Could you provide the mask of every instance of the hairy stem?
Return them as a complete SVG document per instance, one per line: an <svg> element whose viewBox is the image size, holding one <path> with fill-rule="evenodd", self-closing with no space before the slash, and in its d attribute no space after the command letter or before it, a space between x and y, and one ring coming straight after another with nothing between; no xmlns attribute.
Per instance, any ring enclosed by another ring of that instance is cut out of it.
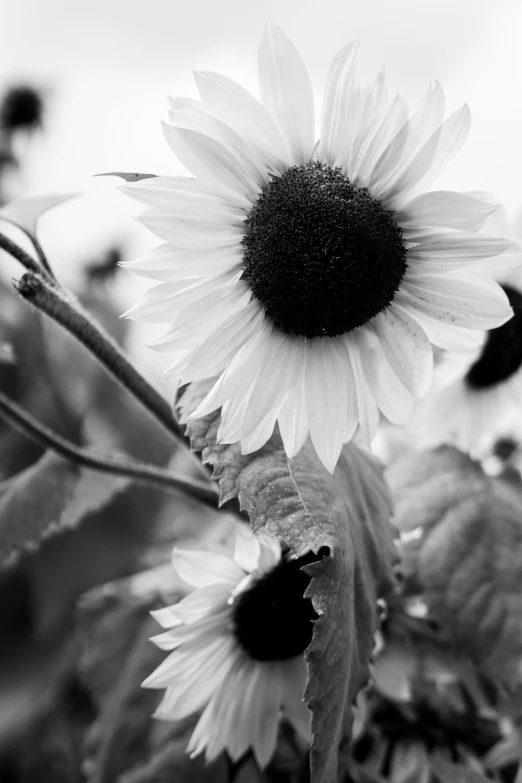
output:
<svg viewBox="0 0 522 783"><path fill-rule="evenodd" d="M80 466L109 474L131 478L136 481L164 490L180 492L213 508L218 508L218 492L209 483L177 475L169 471L149 464L126 460L120 457L102 456L75 445L62 437L34 418L26 411L9 398L0 392L0 416L11 425L42 446L53 451Z"/></svg>
<svg viewBox="0 0 522 783"><path fill-rule="evenodd" d="M37 274L42 274L42 270L36 260L14 242L2 233L0 233L0 248L2 249L16 259L26 269Z"/></svg>
<svg viewBox="0 0 522 783"><path fill-rule="evenodd" d="M60 325L86 347L114 378L134 396L177 441L187 442L182 429L174 417L170 406L163 396L150 384L141 375L110 335L84 311L81 305L47 283L41 276L28 272L14 286L22 298Z"/></svg>

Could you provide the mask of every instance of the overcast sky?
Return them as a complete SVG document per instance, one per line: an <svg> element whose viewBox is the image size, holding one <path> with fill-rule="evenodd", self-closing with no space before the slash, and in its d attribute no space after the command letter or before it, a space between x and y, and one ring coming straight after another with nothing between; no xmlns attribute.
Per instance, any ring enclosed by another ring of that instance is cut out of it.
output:
<svg viewBox="0 0 522 783"><path fill-rule="evenodd" d="M256 3L245 0L141 0L2 0L4 24L0 49L0 82L4 84L23 79L44 87L50 97L46 135L32 146L23 185L32 191L87 190L88 196L48 216L42 224L42 235L61 262L79 252L88 256L111 238L124 240L131 256L151 243L145 231L129 218L131 203L114 190L115 180L90 180L93 173L118 170L177 173L181 171L163 139L159 120L166 117L166 95L196 95L191 69L219 70L256 91L256 52L265 21L275 21L292 39L309 67L318 101L330 60L338 49L355 38L363 41L364 68L369 76L385 64L390 85L411 101L419 100L431 76L442 82L450 111L468 100L473 118L470 139L438 186L490 191L514 213L522 204L521 174L522 170L522 65L521 61L522 5L519 0L369 0L268 0Z"/></svg>

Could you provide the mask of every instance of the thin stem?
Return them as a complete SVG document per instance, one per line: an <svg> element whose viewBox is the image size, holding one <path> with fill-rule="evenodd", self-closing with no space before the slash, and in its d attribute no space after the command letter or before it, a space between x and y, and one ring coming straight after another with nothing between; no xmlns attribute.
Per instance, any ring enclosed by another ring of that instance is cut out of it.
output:
<svg viewBox="0 0 522 783"><path fill-rule="evenodd" d="M36 260L10 239L0 232L0 248L2 249L13 257L23 266L28 270L37 274L41 273L40 267Z"/></svg>
<svg viewBox="0 0 522 783"><path fill-rule="evenodd" d="M113 377L129 390L169 433L178 441L188 442L182 429L174 417L170 406L157 390L148 383L133 365L114 340L86 313L77 302L72 303L62 292L51 286L41 277L28 272L14 285L19 294L28 302L63 327L91 352Z"/></svg>
<svg viewBox="0 0 522 783"><path fill-rule="evenodd" d="M96 455L89 450L77 446L62 437L34 418L16 403L0 392L0 415L11 425L42 446L57 453L80 466L109 474L131 478L136 481L165 490L184 493L212 508L216 509L218 504L218 492L207 483L194 479L183 477L161 468L144 463L131 461L117 457Z"/></svg>
<svg viewBox="0 0 522 783"><path fill-rule="evenodd" d="M44 250L42 246L37 237L22 229L26 234L32 243L41 265L41 266L45 271L50 279L56 283L58 282L50 265Z"/></svg>

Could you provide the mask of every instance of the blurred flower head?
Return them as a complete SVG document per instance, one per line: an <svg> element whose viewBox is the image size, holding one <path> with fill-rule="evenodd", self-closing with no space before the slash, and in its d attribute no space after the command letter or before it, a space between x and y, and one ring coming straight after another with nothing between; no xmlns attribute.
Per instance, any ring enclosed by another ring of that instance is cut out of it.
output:
<svg viewBox="0 0 522 783"><path fill-rule="evenodd" d="M5 131L10 132L21 129L31 130L42 126L44 105L41 94L33 87L28 85L20 85L10 88L4 97L0 109L0 127Z"/></svg>
<svg viewBox="0 0 522 783"><path fill-rule="evenodd" d="M269 439L277 421L288 457L296 455L309 435L326 469L333 471L342 447L359 430L368 443L375 437L380 412L397 425L409 419L414 398L423 396L430 384L433 344L444 347L473 344L475 331L499 326L512 315L508 299L498 285L475 269L483 262L512 251L510 239L476 233L497 206L481 195L427 191L467 138L471 118L466 105L444 120L444 97L438 82L431 83L422 101L412 113L401 96L388 94L382 73L371 86L362 84L359 77L359 47L349 44L335 56L327 80L318 142L315 137L315 108L310 79L300 55L279 28L267 26L259 52L260 102L231 79L212 72L195 73L202 102L184 98L171 99L166 136L171 148L196 178L160 177L125 186L125 190L150 206L140 220L165 242L145 258L127 265L135 272L161 281L127 314L143 321L172 322L167 334L151 344L156 350L170 352L175 359L168 372L181 383L219 375L211 391L192 416L199 417L221 407L220 442L241 442L243 454L257 450Z"/></svg>
<svg viewBox="0 0 522 783"><path fill-rule="evenodd" d="M193 756L205 751L209 761L226 750L234 761L251 748L260 767L267 766L275 748L281 710L304 741L310 741L310 713L302 700L306 679L306 665L303 654L311 639L315 614L310 601L302 597L310 579L301 569L310 559L283 558L279 543L263 529L254 535L245 529L237 533L233 557L215 553L174 550L173 562L179 576L195 590L178 603L154 612L154 616L167 631L151 639L161 648L172 652L144 683L144 687L167 689L155 716L167 720L179 720L201 710L201 714L187 749Z"/></svg>

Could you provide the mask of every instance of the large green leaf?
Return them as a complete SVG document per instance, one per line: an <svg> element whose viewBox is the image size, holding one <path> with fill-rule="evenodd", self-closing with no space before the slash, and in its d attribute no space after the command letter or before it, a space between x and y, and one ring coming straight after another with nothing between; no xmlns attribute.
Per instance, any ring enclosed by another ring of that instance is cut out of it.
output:
<svg viewBox="0 0 522 783"><path fill-rule="evenodd" d="M521 681L522 631L522 493L519 487L486 475L479 464L449 446L434 450L407 454L388 471L388 478L394 493L396 526L406 534L402 546L402 565L406 593L420 596L426 603L433 618L438 621L441 634L461 652L472 656L493 678L514 686Z"/></svg>
<svg viewBox="0 0 522 783"><path fill-rule="evenodd" d="M13 564L21 553L36 550L44 539L58 532L75 527L89 514L102 508L128 485L128 479L94 474L48 451L33 465L0 485L0 567Z"/></svg>
<svg viewBox="0 0 522 783"><path fill-rule="evenodd" d="M287 459L279 435L275 434L261 450L249 455L241 455L239 445L216 444L220 416L218 412L196 420L188 420L188 415L194 410L208 390L208 382L190 386L180 401L180 410L194 449L202 453L203 461L212 465L221 485L223 502L237 495L242 509L246 510L254 530L265 525L272 534L282 537L297 554L307 547L324 556L306 569L313 577L307 592L319 617L315 624L313 639L306 653L310 676L304 696L312 712L313 742L311 752L312 780L316 783L337 781L339 743L350 733L352 720L351 705L356 694L368 679L368 667L377 620L375 600L393 588L392 567L394 561L388 492L379 467L370 455L353 444L345 447L333 476L324 469L309 442L293 461Z"/></svg>

